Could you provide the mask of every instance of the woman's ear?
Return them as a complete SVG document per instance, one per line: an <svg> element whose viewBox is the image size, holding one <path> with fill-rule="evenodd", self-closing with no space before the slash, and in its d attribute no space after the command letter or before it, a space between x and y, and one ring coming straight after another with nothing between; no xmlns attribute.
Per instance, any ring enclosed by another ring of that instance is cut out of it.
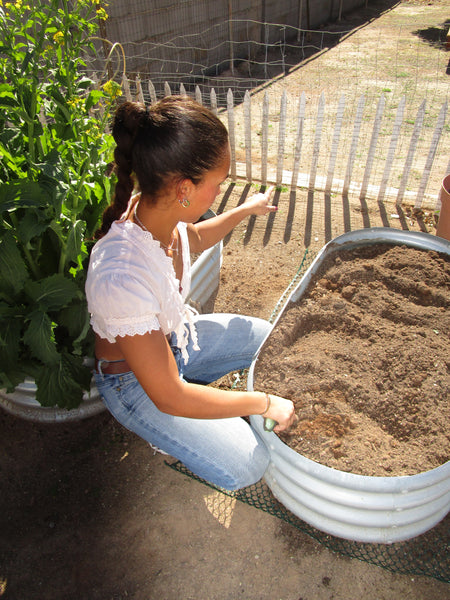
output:
<svg viewBox="0 0 450 600"><path fill-rule="evenodd" d="M195 186L191 179L186 178L179 181L177 185L177 199L180 201L186 198L188 199L192 192Z"/></svg>

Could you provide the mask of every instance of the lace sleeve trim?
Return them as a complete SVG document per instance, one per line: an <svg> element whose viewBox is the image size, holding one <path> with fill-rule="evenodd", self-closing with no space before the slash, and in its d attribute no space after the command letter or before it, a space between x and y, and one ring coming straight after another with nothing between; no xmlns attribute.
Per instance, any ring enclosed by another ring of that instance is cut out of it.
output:
<svg viewBox="0 0 450 600"><path fill-rule="evenodd" d="M92 326L95 332L102 337L106 337L109 341L114 342L114 339L119 336L122 337L127 336L140 335L161 329L160 324L157 318L154 316L143 321L141 319L137 320L129 319L125 322L121 322L120 320L113 320L108 323L99 323L98 320L93 317L91 321Z"/></svg>

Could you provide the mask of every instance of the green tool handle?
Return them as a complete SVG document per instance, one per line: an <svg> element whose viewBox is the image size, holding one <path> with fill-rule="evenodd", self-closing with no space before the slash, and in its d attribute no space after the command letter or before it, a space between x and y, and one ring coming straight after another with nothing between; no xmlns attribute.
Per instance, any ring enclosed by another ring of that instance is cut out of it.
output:
<svg viewBox="0 0 450 600"><path fill-rule="evenodd" d="M269 418L264 418L264 430L269 432L273 431L274 428L277 424L278 423L274 420Z"/></svg>

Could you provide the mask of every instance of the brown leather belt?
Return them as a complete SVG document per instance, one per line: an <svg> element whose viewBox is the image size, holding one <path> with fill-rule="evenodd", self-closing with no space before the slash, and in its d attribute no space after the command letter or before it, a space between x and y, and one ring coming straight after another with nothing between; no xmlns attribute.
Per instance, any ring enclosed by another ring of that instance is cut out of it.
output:
<svg viewBox="0 0 450 600"><path fill-rule="evenodd" d="M126 373L132 371L131 367L129 365L126 360L110 361L103 359L95 359L95 370L97 373L110 374L119 374Z"/></svg>

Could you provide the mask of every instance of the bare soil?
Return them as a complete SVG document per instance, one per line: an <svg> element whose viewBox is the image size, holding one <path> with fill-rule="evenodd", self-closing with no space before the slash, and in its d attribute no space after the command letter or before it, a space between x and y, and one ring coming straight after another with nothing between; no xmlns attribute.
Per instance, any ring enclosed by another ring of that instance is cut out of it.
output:
<svg viewBox="0 0 450 600"><path fill-rule="evenodd" d="M124 429L106 412L78 423L45 425L23 421L0 410L0 599L11 600L244 600L381 600L438 600L448 596L448 584L425 576L400 574L393 565L393 572L330 551L309 536L269 514L236 501L166 467L167 457L154 453L145 442ZM299 270L308 247L306 262L330 239L346 231L367 227L382 226L435 233L434 213L415 213L410 209L349 199L298 190L295 195L282 189L274 197L279 209L276 215L246 220L225 240L221 281L213 309L270 318L281 295ZM392 17L401 9L403 19L410 7L415 24L424 12L441 25L446 1L390 3ZM218 213L238 205L253 190L248 186L237 183L226 188L213 207ZM365 31L377 29L381 37L385 20L377 2L369 2L373 16ZM239 374L231 374L217 385L237 386ZM329 78L336 82L342 61L339 54ZM302 78L303 89L310 87L307 68ZM395 42L386 41L387 52ZM435 329L443 328L441 317ZM297 90L298 80L291 84Z"/></svg>
<svg viewBox="0 0 450 600"><path fill-rule="evenodd" d="M326 260L301 299L288 305L260 354L254 374L254 387L290 398L295 402L299 423L287 434L279 434L286 444L304 456L333 468L363 475L378 476L412 475L438 467L449 459L449 422L450 364L448 350L450 330L450 259L444 255L401 246L376 245L338 253Z"/></svg>

